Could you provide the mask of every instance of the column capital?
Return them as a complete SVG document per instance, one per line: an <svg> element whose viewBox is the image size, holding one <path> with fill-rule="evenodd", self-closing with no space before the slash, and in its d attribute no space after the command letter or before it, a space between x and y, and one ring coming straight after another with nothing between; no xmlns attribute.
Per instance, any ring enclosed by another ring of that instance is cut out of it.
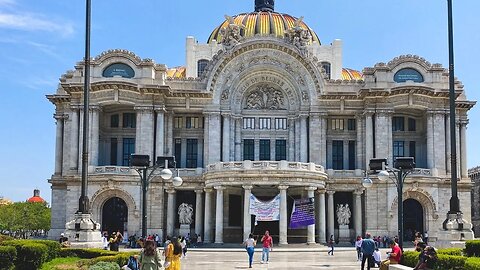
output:
<svg viewBox="0 0 480 270"><path fill-rule="evenodd" d="M326 193L330 195L332 195L336 192L333 190L327 190Z"/></svg>
<svg viewBox="0 0 480 270"><path fill-rule="evenodd" d="M165 113L166 111L166 107L163 105L156 105L158 106L154 106L154 108L153 108L155 112L160 113Z"/></svg>
<svg viewBox="0 0 480 270"><path fill-rule="evenodd" d="M138 106L138 105L134 107L134 110L137 111L142 112L140 113L147 112L152 112L154 110L154 106L149 105L147 106Z"/></svg>
<svg viewBox="0 0 480 270"><path fill-rule="evenodd" d="M199 188L200 189L195 189L194 191L197 195L200 194L200 195L205 191L203 189Z"/></svg>
<svg viewBox="0 0 480 270"><path fill-rule="evenodd" d="M215 186L214 189L218 191L222 191L226 189L226 187L222 186Z"/></svg>
<svg viewBox="0 0 480 270"><path fill-rule="evenodd" d="M281 185L277 187L279 188L277 189L282 190L286 190L290 187L286 185Z"/></svg>
<svg viewBox="0 0 480 270"><path fill-rule="evenodd" d="M317 190L317 187L305 187L305 190L309 191L313 191Z"/></svg>
<svg viewBox="0 0 480 270"><path fill-rule="evenodd" d="M323 189L318 188L317 191L317 193L321 194L325 194L327 192L325 191L327 190Z"/></svg>
<svg viewBox="0 0 480 270"><path fill-rule="evenodd" d="M242 185L242 188L246 190L250 190L254 187L251 185Z"/></svg>
<svg viewBox="0 0 480 270"><path fill-rule="evenodd" d="M353 193L358 196L362 195L364 191L364 189L362 188L360 189L354 190Z"/></svg>
<svg viewBox="0 0 480 270"><path fill-rule="evenodd" d="M63 119L67 120L69 119L69 115L68 114L56 113L53 116L53 118L57 120L61 120Z"/></svg>
<svg viewBox="0 0 480 270"><path fill-rule="evenodd" d="M210 193L214 190L212 188L204 188L205 193Z"/></svg>
<svg viewBox="0 0 480 270"><path fill-rule="evenodd" d="M222 111L221 114L222 116L227 117L231 117L232 115L233 114L229 111Z"/></svg>
<svg viewBox="0 0 480 270"><path fill-rule="evenodd" d="M176 190L174 189L168 188L164 190L169 194L175 194L176 192Z"/></svg>

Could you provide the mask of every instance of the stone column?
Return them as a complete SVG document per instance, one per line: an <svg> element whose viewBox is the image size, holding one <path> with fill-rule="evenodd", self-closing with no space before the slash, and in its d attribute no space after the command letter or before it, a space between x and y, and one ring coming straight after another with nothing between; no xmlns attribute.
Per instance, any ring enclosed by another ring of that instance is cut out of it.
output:
<svg viewBox="0 0 480 270"><path fill-rule="evenodd" d="M461 154L460 158L461 170L461 176L462 180L463 178L468 179L467 155L467 146L466 148L467 141L466 136L468 120L467 120L460 122L460 150Z"/></svg>
<svg viewBox="0 0 480 270"><path fill-rule="evenodd" d="M203 234L203 209L203 198L202 200L203 190L201 189L197 189L195 190L196 196L195 215L195 232L198 236Z"/></svg>
<svg viewBox="0 0 480 270"><path fill-rule="evenodd" d="M326 157L327 149L327 143L326 139L327 129L328 128L327 124L327 120L326 115L321 115L320 122L321 122L320 133L320 147L321 151L320 156L320 163L326 170L327 166L327 155Z"/></svg>
<svg viewBox="0 0 480 270"><path fill-rule="evenodd" d="M318 230L319 238L319 243L326 243L326 223L325 194L325 189L319 189L318 191L319 195L319 199L317 203L317 206L319 210L319 223L318 221L319 226Z"/></svg>
<svg viewBox="0 0 480 270"><path fill-rule="evenodd" d="M89 154L89 165L92 166L97 166L98 164L99 152L99 116L100 108L97 106L93 106L89 109L91 110L90 124L91 122L90 135L90 140L89 149L90 147Z"/></svg>
<svg viewBox="0 0 480 270"><path fill-rule="evenodd" d="M241 151L242 140L241 136L242 124L242 118L240 117L236 117L235 120L235 151L234 155L235 157L235 161L239 161L242 160Z"/></svg>
<svg viewBox="0 0 480 270"><path fill-rule="evenodd" d="M137 106L135 108L137 116L136 129L135 150L137 154L149 155L151 161L155 162L155 157L153 157L154 127L154 120L153 107L149 106Z"/></svg>
<svg viewBox="0 0 480 270"><path fill-rule="evenodd" d="M78 148L77 155L78 153L77 161L78 167L77 165L78 173L79 174L83 173L82 172L82 168L83 164L82 164L83 144L83 137L84 131L83 127L84 119L84 112L83 108L80 108L79 111L79 134L77 140L78 138Z"/></svg>
<svg viewBox="0 0 480 270"><path fill-rule="evenodd" d="M321 150L321 140L319 136L321 132L321 128L320 117L318 113L315 113L310 115L309 134L310 139L309 142L309 150L310 148L309 155L309 161L317 164L321 164L321 157L319 157L323 154Z"/></svg>
<svg viewBox="0 0 480 270"><path fill-rule="evenodd" d="M231 116L228 114L223 114L223 128L222 133L223 131L222 146L223 146L222 153L222 161L225 162L229 162L230 160L230 120Z"/></svg>
<svg viewBox="0 0 480 270"><path fill-rule="evenodd" d="M208 126L206 127L208 130L208 154L206 157L206 165L216 163L220 161L220 146L221 141L220 140L221 136L220 121L220 114L217 112L207 113L208 119Z"/></svg>
<svg viewBox="0 0 480 270"><path fill-rule="evenodd" d="M462 171L461 166L461 145L460 122L458 118L457 117L456 124L456 150L457 168L457 178L461 178Z"/></svg>
<svg viewBox="0 0 480 270"><path fill-rule="evenodd" d="M174 232L174 228L176 219L175 212L175 199L176 191L173 189L168 189L166 190L167 194L167 235L169 236L173 236Z"/></svg>
<svg viewBox="0 0 480 270"><path fill-rule="evenodd" d="M301 161L301 155L300 150L301 150L300 146L302 137L301 131L302 132L301 126L301 122L300 117L296 119L295 120L295 135L294 139L295 143L295 160L293 160L298 162Z"/></svg>
<svg viewBox="0 0 480 270"><path fill-rule="evenodd" d="M247 239L249 235L251 232L251 215L249 209L250 203L250 199L252 186L251 186L246 185L242 186L244 190L244 199L243 220L243 239Z"/></svg>
<svg viewBox="0 0 480 270"><path fill-rule="evenodd" d="M307 226L307 244L315 244L315 224L313 224ZM309 198L314 198L315 194L314 191L318 188L314 187L306 187L307 193Z"/></svg>
<svg viewBox="0 0 480 270"><path fill-rule="evenodd" d="M165 154L165 115L165 109L163 106L155 109L157 115L156 124L156 139L155 137L156 143L155 142L156 147L156 156L164 156Z"/></svg>
<svg viewBox="0 0 480 270"><path fill-rule="evenodd" d="M294 118L290 118L289 116L288 121L288 160L291 161L295 161L295 122Z"/></svg>
<svg viewBox="0 0 480 270"><path fill-rule="evenodd" d="M54 173L57 175L61 175L62 173L63 150L63 143L64 121L64 115L60 114L55 114L54 117L56 120L56 134L55 155L55 169ZM67 169L68 171L68 168L64 168Z"/></svg>
<svg viewBox="0 0 480 270"><path fill-rule="evenodd" d="M446 154L445 152L446 158L446 170L447 174L450 174L451 170L451 153L450 134L450 115L446 113L445 118L446 118L445 125L446 136L445 140L446 148Z"/></svg>
<svg viewBox="0 0 480 270"><path fill-rule="evenodd" d="M373 154L374 145L373 144L373 140L374 136L373 131L372 112L365 112L365 168L368 169L370 160L374 157Z"/></svg>
<svg viewBox="0 0 480 270"><path fill-rule="evenodd" d="M375 132L374 137L375 135L375 158L385 158L388 160L388 164L393 164L392 161L393 157L390 154L392 150L389 146L392 144L391 129L391 125L389 124L391 121L391 116L390 111L384 110L385 111L380 111L376 113Z"/></svg>
<svg viewBox="0 0 480 270"><path fill-rule="evenodd" d="M78 169L79 165L79 146L78 142L79 134L79 109L73 109L71 115L70 113L69 119L65 121L70 125L70 130L71 130L70 134L71 138L68 139L71 145L66 145L65 142L66 138L64 136L64 156L66 152L65 149L67 147L69 148L68 152L70 153L69 161L67 163L70 165L65 168L70 169ZM65 135L65 129L64 132Z"/></svg>
<svg viewBox="0 0 480 270"><path fill-rule="evenodd" d="M363 121L362 117L361 117L357 115L356 120L356 169L360 170L364 168L363 163L363 158L362 160L363 152Z"/></svg>
<svg viewBox="0 0 480 270"><path fill-rule="evenodd" d="M205 191L205 203L204 228L204 232L203 239L205 243L211 243L212 241L212 191L214 191L210 188L206 188Z"/></svg>
<svg viewBox="0 0 480 270"><path fill-rule="evenodd" d="M327 190L328 198L328 217L327 221L328 225L328 235L327 237L329 240L330 236L330 235L334 235L334 219L335 215L334 204L334 195L335 191L329 190L328 192Z"/></svg>
<svg viewBox="0 0 480 270"><path fill-rule="evenodd" d="M362 235L362 209L361 204L362 206L361 200L361 196L363 192L362 190L356 190L355 192L354 190L355 201L354 220L355 232L356 236L361 235Z"/></svg>
<svg viewBox="0 0 480 270"><path fill-rule="evenodd" d="M280 211L279 232L279 243L280 245L284 245L288 244L287 236L287 223L288 219L287 212L287 192L288 186L278 186L278 187L280 191Z"/></svg>
<svg viewBox="0 0 480 270"><path fill-rule="evenodd" d="M164 153L165 151L167 156L172 156L173 154L173 112L169 112L167 115L167 119L166 138Z"/></svg>
<svg viewBox="0 0 480 270"><path fill-rule="evenodd" d="M433 169L435 165L434 164L434 139L433 135L434 131L433 120L433 116L432 112L427 112L427 129L426 127L427 135L427 168L429 169Z"/></svg>
<svg viewBox="0 0 480 270"><path fill-rule="evenodd" d="M307 115L301 115L300 118L300 150L299 148L300 154L300 161L303 162L308 162L308 143L307 145L308 140L307 133L308 135L307 122Z"/></svg>
<svg viewBox="0 0 480 270"><path fill-rule="evenodd" d="M437 113L433 117L434 149L434 164L440 175L445 175L446 171L446 166L445 151L446 147L445 142L446 142L445 135L445 118L443 113Z"/></svg>
<svg viewBox="0 0 480 270"><path fill-rule="evenodd" d="M215 188L217 192L216 199L216 216L215 239L215 243L218 244L223 244L223 221L224 223L223 216L224 216L223 201L225 187L220 186L216 186Z"/></svg>

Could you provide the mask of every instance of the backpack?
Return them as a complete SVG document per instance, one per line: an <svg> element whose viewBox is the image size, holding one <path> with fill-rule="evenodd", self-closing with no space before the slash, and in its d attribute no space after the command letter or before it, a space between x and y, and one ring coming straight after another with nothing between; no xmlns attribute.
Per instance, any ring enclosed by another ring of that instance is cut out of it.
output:
<svg viewBox="0 0 480 270"><path fill-rule="evenodd" d="M138 267L138 263L135 257L134 256L130 256L127 262L127 267L128 267L132 270L136 270L140 269Z"/></svg>

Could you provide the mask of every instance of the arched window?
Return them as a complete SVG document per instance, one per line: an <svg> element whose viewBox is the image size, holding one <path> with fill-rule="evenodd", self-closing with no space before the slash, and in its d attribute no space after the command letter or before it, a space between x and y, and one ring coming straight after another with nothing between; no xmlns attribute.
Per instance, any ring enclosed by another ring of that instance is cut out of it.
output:
<svg viewBox="0 0 480 270"><path fill-rule="evenodd" d="M103 72L103 77L115 77L117 76L125 78L132 78L136 75L134 71L131 67L126 64L122 63L114 63L105 68Z"/></svg>
<svg viewBox="0 0 480 270"><path fill-rule="evenodd" d="M402 83L408 81L418 82L422 82L425 80L424 79L421 73L416 70L412 68L404 68L395 73L394 77L394 81L398 83Z"/></svg>
<svg viewBox="0 0 480 270"><path fill-rule="evenodd" d="M202 75L206 68L209 62L209 60L203 59L202 59L197 62L197 77L200 77Z"/></svg>
<svg viewBox="0 0 480 270"><path fill-rule="evenodd" d="M322 68L324 69L326 74L327 74L329 80L331 77L331 64L328 62L322 62L321 65Z"/></svg>

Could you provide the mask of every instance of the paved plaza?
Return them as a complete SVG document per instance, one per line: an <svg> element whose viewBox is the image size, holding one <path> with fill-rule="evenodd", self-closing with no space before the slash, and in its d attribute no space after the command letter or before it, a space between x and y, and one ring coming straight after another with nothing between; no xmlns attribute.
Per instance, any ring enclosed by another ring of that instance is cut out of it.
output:
<svg viewBox="0 0 480 270"><path fill-rule="evenodd" d="M336 248L334 256L328 256L326 248L310 249L293 249L275 248L270 254L270 260L269 264L261 264L261 249L255 249L253 269L300 269L304 270L313 269L336 269L341 270L360 269L360 263L356 259L356 251L352 248ZM235 249L223 250L219 249L201 250L190 249L186 258L182 258L182 265L181 269L190 269L201 270L206 269L210 270L241 269L248 269L248 256L246 252L240 249ZM382 249L382 255L385 256L386 249Z"/></svg>

